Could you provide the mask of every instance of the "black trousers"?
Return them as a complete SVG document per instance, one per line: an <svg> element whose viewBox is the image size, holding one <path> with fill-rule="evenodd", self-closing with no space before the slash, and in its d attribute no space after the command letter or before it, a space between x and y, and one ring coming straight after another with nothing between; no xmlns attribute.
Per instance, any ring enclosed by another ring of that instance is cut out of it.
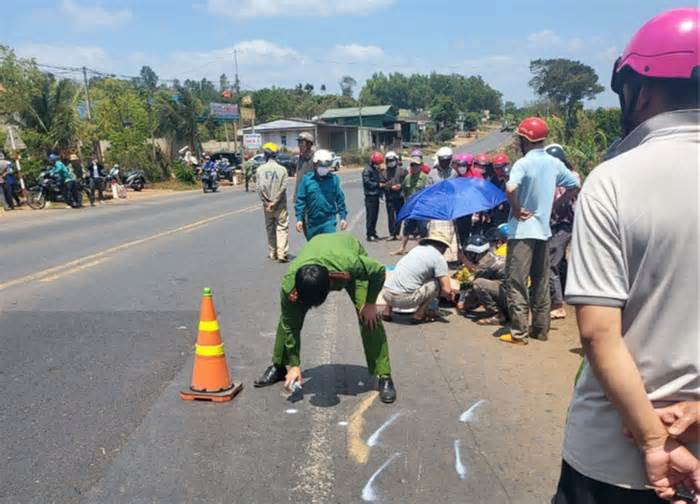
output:
<svg viewBox="0 0 700 504"><path fill-rule="evenodd" d="M400 232L400 222L397 221L398 214L403 205L404 202L402 198L390 198L386 197L386 206L388 221L388 229L390 237L395 237L399 236Z"/></svg>
<svg viewBox="0 0 700 504"><path fill-rule="evenodd" d="M104 178L100 177L91 177L89 180L89 185L91 196L91 202L94 203L95 199L95 193L97 190L99 201L103 201L104 197L103 195L104 185Z"/></svg>
<svg viewBox="0 0 700 504"><path fill-rule="evenodd" d="M368 238L376 236L376 226L378 217L379 207L379 196L365 196L366 218L366 237Z"/></svg>
<svg viewBox="0 0 700 504"><path fill-rule="evenodd" d="M455 220L455 225L457 236L457 238L460 249L464 249L468 242L468 240L472 230L472 214L466 216L460 217Z"/></svg>
<svg viewBox="0 0 700 504"><path fill-rule="evenodd" d="M661 504L667 502L661 499L651 490L635 490L618 487L592 479L576 471L567 462L563 461L557 491L550 504Z"/></svg>
<svg viewBox="0 0 700 504"><path fill-rule="evenodd" d="M12 188L6 183L2 183L0 185L7 208L14 209L14 206L12 194Z"/></svg>

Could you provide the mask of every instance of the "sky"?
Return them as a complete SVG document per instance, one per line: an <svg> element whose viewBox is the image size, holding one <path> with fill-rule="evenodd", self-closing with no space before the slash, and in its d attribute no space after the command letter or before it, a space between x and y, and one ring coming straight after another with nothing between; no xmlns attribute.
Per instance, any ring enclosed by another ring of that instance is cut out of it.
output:
<svg viewBox="0 0 700 504"><path fill-rule="evenodd" d="M33 57L41 64L75 67L84 66L108 73L137 75L142 65L150 65L162 79L207 78L217 83L222 72L232 79L236 52L241 86L246 89L313 83L317 91L323 83L330 92L340 92L338 82L343 75L351 75L361 84L375 72L428 73L433 72L481 75L486 82L503 93L504 98L520 105L535 98L529 86L531 59L562 57L578 60L595 68L606 91L586 106L614 106L619 102L608 86L612 64L636 30L648 19L669 8L690 6L694 3L665 0L590 0L582 1L498 0L134 0L123 1L91 0L22 0L5 5L0 43L12 46L21 57Z"/></svg>

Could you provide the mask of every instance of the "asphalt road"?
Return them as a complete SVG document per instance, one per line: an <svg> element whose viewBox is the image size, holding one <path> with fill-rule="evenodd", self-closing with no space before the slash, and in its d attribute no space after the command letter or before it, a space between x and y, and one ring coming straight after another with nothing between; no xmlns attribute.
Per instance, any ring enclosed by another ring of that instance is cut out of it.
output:
<svg viewBox="0 0 700 504"><path fill-rule="evenodd" d="M71 209L21 213L0 222L0 332L4 349L0 354L0 378L5 396L0 418L0 503L271 503L276 502L341 503L374 500L393 503L544 502L551 495L557 474L561 431L571 382L578 362L570 337L517 349L497 343L492 331L453 316L448 324L417 326L390 324L387 329L399 400L393 405L380 404L366 370L357 324L350 301L340 292L308 317L303 340L304 400L291 405L278 388L254 389L251 382L268 365L279 308L277 291L285 266L267 261L262 213L256 195L228 187L218 194L188 193L79 211ZM201 288L212 287L232 375L247 387L232 403L182 402L177 393L189 383ZM342 174L353 234L363 238L364 215L359 173ZM371 255L390 265L396 261L388 254L396 244L381 242L366 245ZM461 414L482 399L468 423L458 421ZM299 251L304 241L292 231L291 252ZM470 145L474 151L491 149L487 143ZM500 133L481 142L501 141ZM387 234L383 215L379 234Z"/></svg>

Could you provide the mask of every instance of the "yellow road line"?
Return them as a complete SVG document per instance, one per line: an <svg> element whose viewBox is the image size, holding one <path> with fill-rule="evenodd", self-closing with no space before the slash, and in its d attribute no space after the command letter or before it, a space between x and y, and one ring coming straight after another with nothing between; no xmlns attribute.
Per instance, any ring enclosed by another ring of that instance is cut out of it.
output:
<svg viewBox="0 0 700 504"><path fill-rule="evenodd" d="M364 414L369 408L378 396L378 391L371 391L368 395L358 406L349 418L347 440L347 450L351 457L359 464L366 464L369 456L369 449L362 437L365 420L364 419Z"/></svg>
<svg viewBox="0 0 700 504"><path fill-rule="evenodd" d="M45 277L43 277L38 281L43 283L52 282L63 277L74 273L80 271L91 268L107 260L107 258L102 258L81 265L74 268L57 273L57 274Z"/></svg>
<svg viewBox="0 0 700 504"><path fill-rule="evenodd" d="M259 209L261 205L254 205L249 207L223 213L182 226L165 231L143 238L112 247L108 249L95 253L34 273L5 282L0 284L0 291L17 285L35 281L51 281L74 272L96 265L98 259L101 261L108 256L121 251L161 238L180 232L191 230L222 218L242 213L248 213Z"/></svg>

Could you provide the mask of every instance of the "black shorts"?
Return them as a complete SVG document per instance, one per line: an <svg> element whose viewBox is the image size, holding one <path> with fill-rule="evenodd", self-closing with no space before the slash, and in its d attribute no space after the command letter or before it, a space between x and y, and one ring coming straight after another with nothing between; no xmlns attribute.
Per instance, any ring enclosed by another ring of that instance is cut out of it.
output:
<svg viewBox="0 0 700 504"><path fill-rule="evenodd" d="M638 490L622 488L592 479L576 471L566 461L562 461L562 467L557 491L550 504L662 504L668 502L657 497L653 490Z"/></svg>
<svg viewBox="0 0 700 504"><path fill-rule="evenodd" d="M427 236L427 222L418 220L408 219L403 222L403 236L407 236L418 235L422 237Z"/></svg>

